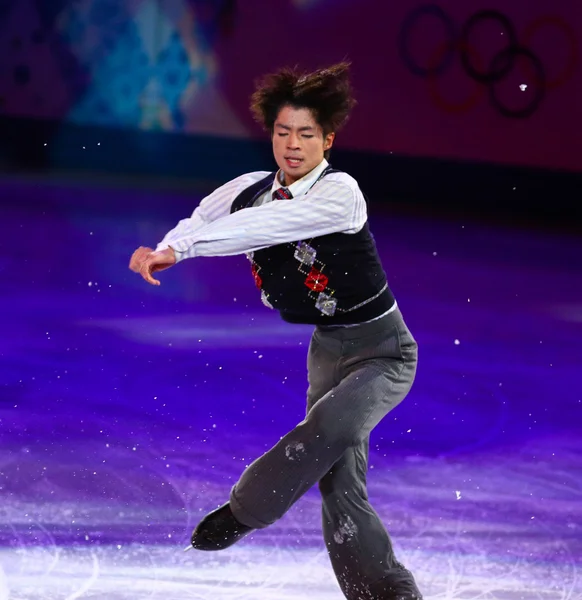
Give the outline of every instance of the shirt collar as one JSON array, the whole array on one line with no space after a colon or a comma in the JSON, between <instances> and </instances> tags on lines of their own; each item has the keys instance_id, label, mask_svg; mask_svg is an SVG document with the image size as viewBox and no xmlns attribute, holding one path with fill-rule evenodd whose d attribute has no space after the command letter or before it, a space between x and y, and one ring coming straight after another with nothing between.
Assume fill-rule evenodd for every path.
<instances>
[{"instance_id":1,"label":"shirt collar","mask_svg":"<svg viewBox=\"0 0 582 600\"><path fill-rule=\"evenodd\" d=\"M309 191L309 190L328 166L329 164L327 160L323 159L321 163L302 178L293 183L287 188L291 193L293 197L296 197ZM283 186L280 180L282 173L280 169L277 173L272 186L271 195L277 190Z\"/></svg>"}]
</instances>

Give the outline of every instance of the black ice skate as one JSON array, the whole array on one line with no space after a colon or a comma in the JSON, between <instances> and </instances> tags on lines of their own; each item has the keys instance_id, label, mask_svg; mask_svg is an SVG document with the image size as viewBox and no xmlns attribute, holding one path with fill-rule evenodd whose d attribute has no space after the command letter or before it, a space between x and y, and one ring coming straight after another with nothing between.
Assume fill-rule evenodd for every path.
<instances>
[{"instance_id":1,"label":"black ice skate","mask_svg":"<svg viewBox=\"0 0 582 600\"><path fill-rule=\"evenodd\" d=\"M191 545L194 549L206 551L215 551L225 549L237 542L255 529L239 522L232 513L229 503L227 503L208 514L198 525L193 532L191 540Z\"/></svg>"}]
</instances>

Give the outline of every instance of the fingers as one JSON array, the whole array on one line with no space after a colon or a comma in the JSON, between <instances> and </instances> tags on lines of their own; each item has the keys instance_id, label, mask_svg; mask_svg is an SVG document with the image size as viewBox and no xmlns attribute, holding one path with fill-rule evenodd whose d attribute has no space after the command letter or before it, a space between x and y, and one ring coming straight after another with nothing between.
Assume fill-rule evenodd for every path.
<instances>
[{"instance_id":1,"label":"fingers","mask_svg":"<svg viewBox=\"0 0 582 600\"><path fill-rule=\"evenodd\" d=\"M149 283L153 285L160 285L160 281L152 277L153 268L155 266L148 257L141 265L139 272L143 279Z\"/></svg>"}]
</instances>

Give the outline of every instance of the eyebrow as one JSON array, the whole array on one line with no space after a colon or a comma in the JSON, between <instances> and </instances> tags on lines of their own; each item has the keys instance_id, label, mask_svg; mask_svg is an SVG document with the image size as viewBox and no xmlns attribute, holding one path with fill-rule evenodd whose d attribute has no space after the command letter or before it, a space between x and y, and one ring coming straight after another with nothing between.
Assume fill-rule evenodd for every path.
<instances>
[{"instance_id":1,"label":"eyebrow","mask_svg":"<svg viewBox=\"0 0 582 600\"><path fill-rule=\"evenodd\" d=\"M292 128L289 126L277 123L276 122L275 127L277 127L290 131ZM312 131L315 129L311 126L306 126L298 128L298 131Z\"/></svg>"}]
</instances>

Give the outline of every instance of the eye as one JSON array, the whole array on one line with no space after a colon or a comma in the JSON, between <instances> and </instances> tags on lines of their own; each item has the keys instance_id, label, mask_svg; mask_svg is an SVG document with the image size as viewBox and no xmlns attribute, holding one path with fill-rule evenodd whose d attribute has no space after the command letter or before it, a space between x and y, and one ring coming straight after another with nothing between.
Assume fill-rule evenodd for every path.
<instances>
[{"instance_id":1,"label":"eye","mask_svg":"<svg viewBox=\"0 0 582 600\"><path fill-rule=\"evenodd\" d=\"M310 139L314 137L314 135L304 135L303 137L307 139Z\"/></svg>"},{"instance_id":2,"label":"eye","mask_svg":"<svg viewBox=\"0 0 582 600\"><path fill-rule=\"evenodd\" d=\"M278 133L277 135L280 137L284 137L288 135L287 133Z\"/></svg>"}]
</instances>

